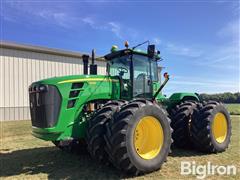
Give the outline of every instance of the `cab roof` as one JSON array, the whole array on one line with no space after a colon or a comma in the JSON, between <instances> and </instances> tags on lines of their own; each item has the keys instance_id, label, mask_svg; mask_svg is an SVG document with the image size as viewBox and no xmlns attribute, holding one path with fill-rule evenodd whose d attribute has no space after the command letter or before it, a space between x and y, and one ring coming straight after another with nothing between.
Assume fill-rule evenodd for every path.
<instances>
[{"instance_id":1,"label":"cab roof","mask_svg":"<svg viewBox=\"0 0 240 180\"><path fill-rule=\"evenodd\" d=\"M133 49L135 50L131 49L122 49L124 50L120 50L114 51L104 56L104 57L106 60L110 60L114 58L123 56L125 55L136 54L148 57L148 55L146 51L144 51L136 49L137 50ZM160 58L160 57L157 53L155 56L155 60L159 60Z\"/></svg>"}]
</instances>

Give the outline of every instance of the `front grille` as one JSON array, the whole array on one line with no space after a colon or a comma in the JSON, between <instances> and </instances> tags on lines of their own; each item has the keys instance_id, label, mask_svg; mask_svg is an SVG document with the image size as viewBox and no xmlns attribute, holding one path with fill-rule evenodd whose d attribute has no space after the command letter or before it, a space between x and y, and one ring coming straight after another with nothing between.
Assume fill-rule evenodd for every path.
<instances>
[{"instance_id":1,"label":"front grille","mask_svg":"<svg viewBox=\"0 0 240 180\"><path fill-rule=\"evenodd\" d=\"M33 85L29 87L30 110L32 125L32 126L42 128L46 128L53 127L57 122L59 114L61 103L61 97L58 90L55 86L47 85Z\"/></svg>"}]
</instances>

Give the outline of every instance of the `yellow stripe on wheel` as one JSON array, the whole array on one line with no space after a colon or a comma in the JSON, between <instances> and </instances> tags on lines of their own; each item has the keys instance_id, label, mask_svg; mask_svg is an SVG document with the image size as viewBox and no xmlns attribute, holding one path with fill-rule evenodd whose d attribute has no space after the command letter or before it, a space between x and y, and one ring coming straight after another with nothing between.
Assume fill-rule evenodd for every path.
<instances>
[{"instance_id":1,"label":"yellow stripe on wheel","mask_svg":"<svg viewBox=\"0 0 240 180\"><path fill-rule=\"evenodd\" d=\"M145 116L139 121L135 129L134 136L134 146L137 153L141 158L148 160L155 158L160 152L161 149L163 145L164 140L164 136L163 129L160 123L155 117L151 116Z\"/></svg>"}]
</instances>

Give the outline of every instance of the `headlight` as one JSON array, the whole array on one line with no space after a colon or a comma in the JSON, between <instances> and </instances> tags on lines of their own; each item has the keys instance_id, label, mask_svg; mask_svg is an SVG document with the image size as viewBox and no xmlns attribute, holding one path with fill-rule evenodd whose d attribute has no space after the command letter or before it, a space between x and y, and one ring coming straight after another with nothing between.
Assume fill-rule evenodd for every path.
<instances>
[{"instance_id":1,"label":"headlight","mask_svg":"<svg viewBox=\"0 0 240 180\"><path fill-rule=\"evenodd\" d=\"M48 90L48 85L40 84L41 85L38 84L30 86L28 90L29 90L29 93L34 93L43 92L47 92Z\"/></svg>"},{"instance_id":2,"label":"headlight","mask_svg":"<svg viewBox=\"0 0 240 180\"><path fill-rule=\"evenodd\" d=\"M41 92L46 92L48 88L47 85L41 85L39 86L38 87L38 91Z\"/></svg>"}]
</instances>

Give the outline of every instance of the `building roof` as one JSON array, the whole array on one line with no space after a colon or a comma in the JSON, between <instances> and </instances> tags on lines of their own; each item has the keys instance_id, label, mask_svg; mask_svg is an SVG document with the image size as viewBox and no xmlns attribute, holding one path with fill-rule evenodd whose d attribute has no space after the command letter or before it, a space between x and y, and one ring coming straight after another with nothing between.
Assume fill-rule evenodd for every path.
<instances>
[{"instance_id":1,"label":"building roof","mask_svg":"<svg viewBox=\"0 0 240 180\"><path fill-rule=\"evenodd\" d=\"M39 46L25 44L21 44L13 42L5 41L0 41L0 46L1 48L5 48L19 50L29 51L31 52L44 53L56 55L71 57L82 58L83 55L90 55L87 53L81 53L72 51L68 51L60 49L51 48ZM97 57L97 60L103 61L105 59ZM91 57L90 58L91 60Z\"/></svg>"}]
</instances>

